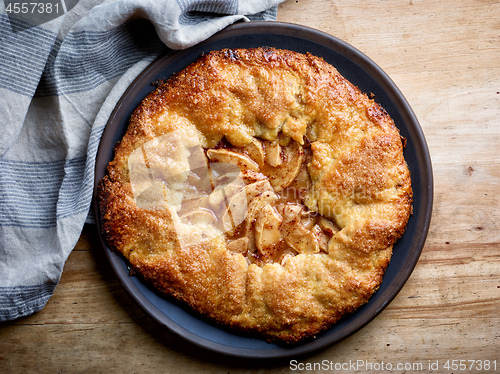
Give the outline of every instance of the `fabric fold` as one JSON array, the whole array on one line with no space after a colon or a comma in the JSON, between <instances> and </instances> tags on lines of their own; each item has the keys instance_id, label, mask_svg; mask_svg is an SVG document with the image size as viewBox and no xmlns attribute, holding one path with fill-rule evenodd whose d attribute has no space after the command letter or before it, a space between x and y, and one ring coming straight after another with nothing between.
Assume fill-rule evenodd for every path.
<instances>
[{"instance_id":1,"label":"fabric fold","mask_svg":"<svg viewBox=\"0 0 500 374\"><path fill-rule=\"evenodd\" d=\"M4 8L0 12L0 98L0 110L2 133L0 140L0 321L11 320L34 313L45 306L60 279L64 263L78 240L90 208L93 190L95 157L101 135L114 106L137 75L159 56L173 49L187 48L204 40L235 21L275 20L277 7L282 0L221 1L189 0L162 1L150 0L86 1L65 1L67 12L53 19L18 19Z\"/></svg>"}]
</instances>

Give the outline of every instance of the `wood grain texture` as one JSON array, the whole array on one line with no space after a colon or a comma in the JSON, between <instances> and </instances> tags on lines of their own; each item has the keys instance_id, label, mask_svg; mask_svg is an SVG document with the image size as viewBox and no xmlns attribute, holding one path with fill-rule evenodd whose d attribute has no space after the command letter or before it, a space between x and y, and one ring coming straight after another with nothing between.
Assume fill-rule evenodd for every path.
<instances>
[{"instance_id":1,"label":"wood grain texture","mask_svg":"<svg viewBox=\"0 0 500 374\"><path fill-rule=\"evenodd\" d=\"M419 262L405 286L392 303L371 323L344 341L304 357L297 357L297 362L313 365L324 361L338 363L361 360L371 363L423 363L425 370L414 367L408 370L372 370L372 372L415 373L419 372L452 373L442 368L446 359L496 360L500 372L500 197L500 39L500 2L483 0L404 1L290 0L280 5L277 19L317 28L345 40L366 54L384 69L400 88L414 110L424 130L431 154L435 181L434 209L428 238ZM227 358L195 347L156 324L132 301L119 284L98 245L95 227L87 226L65 266L61 282L44 310L32 316L0 325L0 373L87 373L114 372L137 373L149 372L234 373L291 373L290 360L261 361ZM441 363L438 370L428 369L428 364L437 360ZM316 366L302 372L329 372ZM367 372L361 369L336 371L342 373ZM486 374L494 370L472 370Z\"/></svg>"}]
</instances>

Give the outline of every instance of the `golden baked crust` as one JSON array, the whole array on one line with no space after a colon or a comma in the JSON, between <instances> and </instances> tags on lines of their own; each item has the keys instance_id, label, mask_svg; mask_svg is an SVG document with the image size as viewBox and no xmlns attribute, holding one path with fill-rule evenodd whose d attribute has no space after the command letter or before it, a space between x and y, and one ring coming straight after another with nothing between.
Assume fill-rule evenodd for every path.
<instances>
[{"instance_id":1,"label":"golden baked crust","mask_svg":"<svg viewBox=\"0 0 500 374\"><path fill-rule=\"evenodd\" d=\"M235 329L261 334L269 340L294 343L315 335L366 302L379 286L391 256L393 244L403 233L411 213L412 195L410 174L404 159L402 138L389 115L376 103L343 77L329 64L316 56L269 48L231 49L211 52L168 80L145 99L132 115L127 132L115 148L115 157L108 167L108 174L99 184L98 195L103 236L111 248L122 254L142 277L166 294L173 296L209 318Z\"/></svg>"}]
</instances>

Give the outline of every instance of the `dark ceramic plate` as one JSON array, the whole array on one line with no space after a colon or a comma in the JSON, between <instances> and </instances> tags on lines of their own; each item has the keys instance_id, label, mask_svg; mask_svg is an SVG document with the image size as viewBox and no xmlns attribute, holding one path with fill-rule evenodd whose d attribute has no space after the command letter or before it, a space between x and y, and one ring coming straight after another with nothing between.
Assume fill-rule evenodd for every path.
<instances>
[{"instance_id":1,"label":"dark ceramic plate","mask_svg":"<svg viewBox=\"0 0 500 374\"><path fill-rule=\"evenodd\" d=\"M189 49L172 53L158 59L140 74L124 94L112 113L101 140L96 162L96 182L103 178L107 164L112 158L114 145L125 133L130 115L138 105L154 88L150 82L168 77L194 61L203 53L224 48L244 48L266 46L292 50L303 53L308 52L321 57L338 69L340 73L366 93L374 93L376 101L382 105L394 120L401 133L407 140L405 155L411 173L414 196L413 213L403 236L394 247L392 259L379 289L366 304L311 341L291 347L268 343L264 340L228 331L200 317L172 301L162 297L141 281L138 277L130 276L125 261L102 244L113 269L127 291L152 318L192 343L210 350L233 356L255 358L282 358L310 352L342 340L370 322L391 302L407 281L417 262L424 244L430 223L433 193L433 182L430 158L425 139L420 126L412 110L402 94L388 76L371 60L353 47L334 37L316 30L297 25L275 22L253 22L236 24L225 29L208 40ZM97 216L99 211L95 206Z\"/></svg>"}]
</instances>

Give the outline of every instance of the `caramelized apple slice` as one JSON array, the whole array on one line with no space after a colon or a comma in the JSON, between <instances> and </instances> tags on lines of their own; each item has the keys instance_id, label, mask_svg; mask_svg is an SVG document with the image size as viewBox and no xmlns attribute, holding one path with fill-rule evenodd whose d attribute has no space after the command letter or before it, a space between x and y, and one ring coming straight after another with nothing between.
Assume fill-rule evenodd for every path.
<instances>
[{"instance_id":1,"label":"caramelized apple slice","mask_svg":"<svg viewBox=\"0 0 500 374\"><path fill-rule=\"evenodd\" d=\"M237 239L229 241L227 244L227 249L234 253L237 253L246 254L248 250L249 242L249 238L247 237L242 237Z\"/></svg>"},{"instance_id":2,"label":"caramelized apple slice","mask_svg":"<svg viewBox=\"0 0 500 374\"><path fill-rule=\"evenodd\" d=\"M236 188L224 188L224 202L225 208L221 218L222 230L225 232L232 233L235 228L245 220L247 213L247 195L246 190L248 186L243 187L239 186Z\"/></svg>"},{"instance_id":3,"label":"caramelized apple slice","mask_svg":"<svg viewBox=\"0 0 500 374\"><path fill-rule=\"evenodd\" d=\"M251 201L248 206L248 210L246 219L243 226L240 229L240 234L245 235L249 239L248 250L249 253L253 253L257 250L255 241L256 237L254 227L255 229L256 222L260 214L264 207L275 202L278 198L276 194L272 191L266 192L258 196Z\"/></svg>"},{"instance_id":4,"label":"caramelized apple slice","mask_svg":"<svg viewBox=\"0 0 500 374\"><path fill-rule=\"evenodd\" d=\"M208 149L207 154L208 158L213 162L233 164L237 165L241 171L250 170L259 171L259 165L248 156L245 154L240 153L225 149Z\"/></svg>"},{"instance_id":5,"label":"caramelized apple slice","mask_svg":"<svg viewBox=\"0 0 500 374\"><path fill-rule=\"evenodd\" d=\"M278 197L272 189L271 190L267 190L254 197L248 204L248 208L246 220L245 234L251 233L251 228L254 224L256 220L259 216L262 210L265 206L278 200Z\"/></svg>"},{"instance_id":6,"label":"caramelized apple slice","mask_svg":"<svg viewBox=\"0 0 500 374\"><path fill-rule=\"evenodd\" d=\"M255 223L255 246L263 255L269 254L282 238L279 228L283 219L272 205L267 204L262 209Z\"/></svg>"},{"instance_id":7,"label":"caramelized apple slice","mask_svg":"<svg viewBox=\"0 0 500 374\"><path fill-rule=\"evenodd\" d=\"M274 200L276 195L275 195L273 190L267 179L265 179L246 185L238 190L234 190L234 192L224 194L222 190L213 191L213 199L210 201L213 207L225 205L225 210L221 216L221 220L224 232L232 233L234 228L235 228L246 219L249 220L248 216L254 214L253 211L257 212L255 206L259 200L267 201L267 195L270 195L269 199Z\"/></svg>"},{"instance_id":8,"label":"caramelized apple slice","mask_svg":"<svg viewBox=\"0 0 500 374\"><path fill-rule=\"evenodd\" d=\"M271 184L278 193L283 190L292 183L299 173L304 157L304 152L302 146L296 142L292 142L288 147L283 147L283 151L281 153L282 161L281 165L274 167L267 165L263 173L268 176Z\"/></svg>"},{"instance_id":9,"label":"caramelized apple slice","mask_svg":"<svg viewBox=\"0 0 500 374\"><path fill-rule=\"evenodd\" d=\"M243 172L241 176L243 180L246 184L250 184L256 182L264 180L267 180L267 177L261 173L251 170L246 170L248 171Z\"/></svg>"},{"instance_id":10,"label":"caramelized apple slice","mask_svg":"<svg viewBox=\"0 0 500 374\"><path fill-rule=\"evenodd\" d=\"M198 208L198 209L190 211L184 214L180 217L183 222L191 224L198 224L203 223L212 225L218 220L214 212L208 209L204 208Z\"/></svg>"},{"instance_id":11,"label":"caramelized apple slice","mask_svg":"<svg viewBox=\"0 0 500 374\"><path fill-rule=\"evenodd\" d=\"M283 161L281 157L281 147L278 142L275 141L270 143L266 146L266 155L265 159L268 164L273 167L277 167L283 163Z\"/></svg>"},{"instance_id":12,"label":"caramelized apple slice","mask_svg":"<svg viewBox=\"0 0 500 374\"><path fill-rule=\"evenodd\" d=\"M331 235L333 235L339 231L338 227L331 221L328 219L322 216L318 221L318 224L321 229L327 233Z\"/></svg>"},{"instance_id":13,"label":"caramelized apple slice","mask_svg":"<svg viewBox=\"0 0 500 374\"><path fill-rule=\"evenodd\" d=\"M299 253L303 253L307 254L314 253L318 253L320 250L319 244L313 232L305 228L300 221L301 206L293 204L289 204L284 207L283 212L283 221L280 228L281 233L283 236L286 243Z\"/></svg>"},{"instance_id":14,"label":"caramelized apple slice","mask_svg":"<svg viewBox=\"0 0 500 374\"><path fill-rule=\"evenodd\" d=\"M320 249L320 251L327 253L328 253L328 247L329 237L322 229L317 223L312 229L312 233L317 241Z\"/></svg>"},{"instance_id":15,"label":"caramelized apple slice","mask_svg":"<svg viewBox=\"0 0 500 374\"><path fill-rule=\"evenodd\" d=\"M254 138L249 144L242 148L243 153L244 152L254 161L261 167L264 163L265 156L264 149L262 145L261 141L258 140Z\"/></svg>"}]
</instances>

